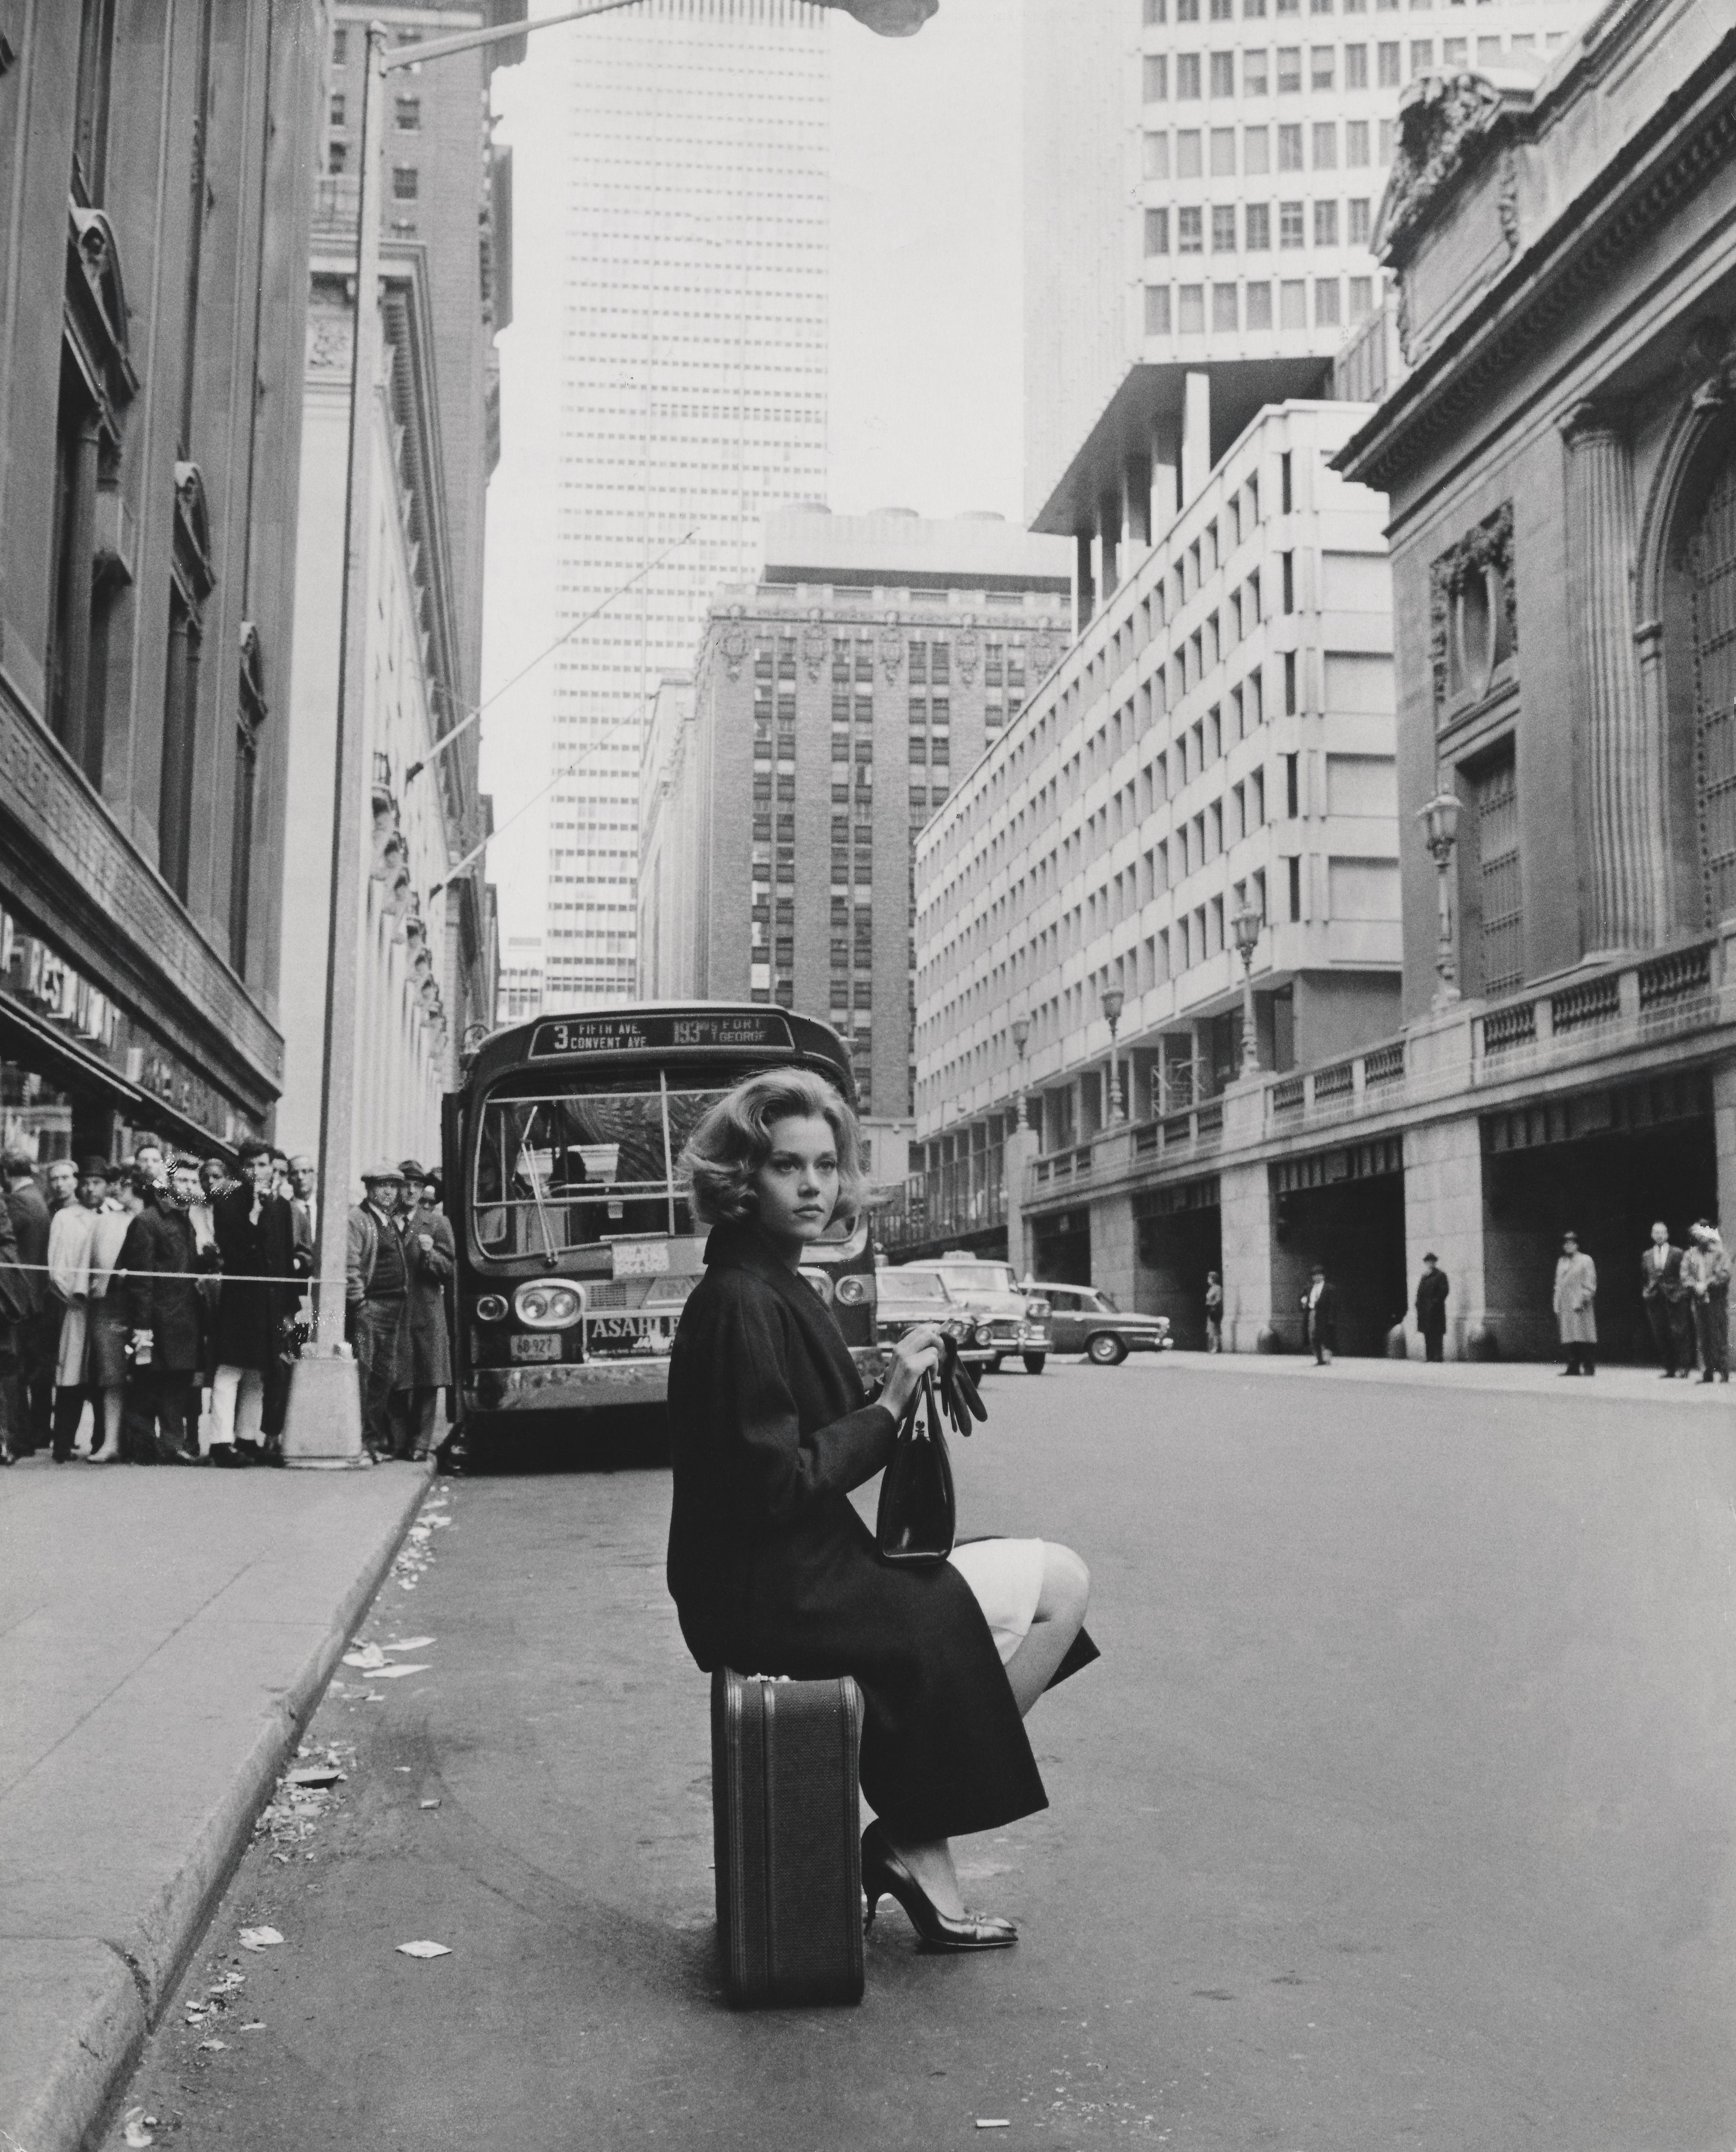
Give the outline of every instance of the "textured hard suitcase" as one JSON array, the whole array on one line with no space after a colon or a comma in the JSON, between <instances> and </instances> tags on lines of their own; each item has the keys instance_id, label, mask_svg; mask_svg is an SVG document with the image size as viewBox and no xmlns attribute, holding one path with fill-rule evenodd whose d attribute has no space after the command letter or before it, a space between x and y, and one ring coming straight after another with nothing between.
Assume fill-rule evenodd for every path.
<instances>
[{"instance_id":1,"label":"textured hard suitcase","mask_svg":"<svg viewBox=\"0 0 1736 2152\"><path fill-rule=\"evenodd\" d=\"M862 1709L860 1692L852 1680L797 1681L742 1674L726 1668L713 1672L712 1692L713 1789L718 1937L726 1994L736 2007L860 2002L865 1987L857 1772Z\"/></svg>"}]
</instances>

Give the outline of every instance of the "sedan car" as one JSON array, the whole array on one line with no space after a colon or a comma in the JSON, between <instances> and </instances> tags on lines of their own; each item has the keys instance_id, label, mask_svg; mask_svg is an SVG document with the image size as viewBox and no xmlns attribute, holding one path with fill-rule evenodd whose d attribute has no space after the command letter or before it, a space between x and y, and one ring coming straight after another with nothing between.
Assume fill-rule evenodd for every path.
<instances>
[{"instance_id":1,"label":"sedan car","mask_svg":"<svg viewBox=\"0 0 1736 2152\"><path fill-rule=\"evenodd\" d=\"M1059 1353L1081 1353L1098 1365L1114 1366L1124 1360L1130 1351L1162 1352L1174 1348L1168 1317L1121 1312L1109 1294L1097 1287L1027 1281L1023 1289L1028 1295L1038 1296L1049 1305L1048 1322L1053 1351Z\"/></svg>"},{"instance_id":2,"label":"sedan car","mask_svg":"<svg viewBox=\"0 0 1736 2152\"><path fill-rule=\"evenodd\" d=\"M950 1251L945 1255L880 1273L882 1295L888 1278L908 1278L918 1273L936 1277L970 1325L969 1337L961 1337L961 1357L972 1364L997 1373L1004 1358L1018 1353L1029 1373L1042 1373L1050 1345L1046 1308L1041 1298L1020 1292L1009 1263Z\"/></svg>"},{"instance_id":3,"label":"sedan car","mask_svg":"<svg viewBox=\"0 0 1736 2152\"><path fill-rule=\"evenodd\" d=\"M876 1272L876 1337L882 1348L892 1346L910 1328L922 1322L942 1324L961 1314L938 1273L889 1266Z\"/></svg>"}]
</instances>

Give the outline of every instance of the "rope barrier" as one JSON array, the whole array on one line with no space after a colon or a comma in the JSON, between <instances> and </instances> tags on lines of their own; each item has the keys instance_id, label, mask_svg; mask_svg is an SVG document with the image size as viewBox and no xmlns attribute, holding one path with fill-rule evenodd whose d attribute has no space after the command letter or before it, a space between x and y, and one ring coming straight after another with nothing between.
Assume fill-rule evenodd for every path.
<instances>
[{"instance_id":1,"label":"rope barrier","mask_svg":"<svg viewBox=\"0 0 1736 2152\"><path fill-rule=\"evenodd\" d=\"M109 1281L133 1277L216 1282L256 1283L301 1289L313 1284L347 1284L347 1273L331 1276L233 1273L216 1269L195 1271L130 1271L117 1267L106 1274ZM51 1266L0 1257L0 1271L8 1268L53 1276Z\"/></svg>"}]
</instances>

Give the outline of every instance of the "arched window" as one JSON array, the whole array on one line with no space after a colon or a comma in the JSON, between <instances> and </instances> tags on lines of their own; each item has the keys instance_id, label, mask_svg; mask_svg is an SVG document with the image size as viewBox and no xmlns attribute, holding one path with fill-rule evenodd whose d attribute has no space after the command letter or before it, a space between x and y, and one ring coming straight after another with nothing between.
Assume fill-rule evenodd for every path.
<instances>
[{"instance_id":1,"label":"arched window","mask_svg":"<svg viewBox=\"0 0 1736 2152\"><path fill-rule=\"evenodd\" d=\"M1686 550L1693 653L1695 811L1708 926L1736 912L1736 453L1730 454L1716 478Z\"/></svg>"}]
</instances>

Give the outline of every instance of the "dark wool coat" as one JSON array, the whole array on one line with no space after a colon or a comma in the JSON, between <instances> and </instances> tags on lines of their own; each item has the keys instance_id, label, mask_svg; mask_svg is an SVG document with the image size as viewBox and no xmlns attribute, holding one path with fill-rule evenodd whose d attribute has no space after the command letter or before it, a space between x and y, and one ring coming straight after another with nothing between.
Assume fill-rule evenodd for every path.
<instances>
[{"instance_id":1,"label":"dark wool coat","mask_svg":"<svg viewBox=\"0 0 1736 2152\"><path fill-rule=\"evenodd\" d=\"M950 1564L918 1570L886 1564L846 1495L882 1469L892 1452L896 1423L884 1406L870 1405L832 1312L749 1226L714 1228L706 1250L707 1272L686 1303L674 1342L668 1386L674 1494L667 1575L687 1642L699 1666L814 1678L853 1675L864 1692L861 1787L877 1813L901 1836L928 1838L992 1830L1048 1805L1045 1792L994 1642L970 1586Z\"/></svg>"},{"instance_id":2,"label":"dark wool coat","mask_svg":"<svg viewBox=\"0 0 1736 2152\"><path fill-rule=\"evenodd\" d=\"M29 1313L40 1310L49 1297L45 1271L50 1216L45 1198L33 1181L6 1192L3 1203L16 1241L16 1261L25 1267L16 1289L28 1297Z\"/></svg>"},{"instance_id":3,"label":"dark wool coat","mask_svg":"<svg viewBox=\"0 0 1736 2152\"><path fill-rule=\"evenodd\" d=\"M1306 1346L1308 1349L1337 1350L1336 1318L1337 1295L1335 1287L1328 1282L1324 1283L1318 1302L1311 1308L1308 1304L1308 1294L1304 1292L1302 1306Z\"/></svg>"},{"instance_id":4,"label":"dark wool coat","mask_svg":"<svg viewBox=\"0 0 1736 2152\"><path fill-rule=\"evenodd\" d=\"M1434 1271L1424 1271L1418 1283L1415 1302L1418 1331L1422 1336L1444 1336L1446 1326L1446 1304L1450 1287L1446 1273L1438 1267Z\"/></svg>"},{"instance_id":5,"label":"dark wool coat","mask_svg":"<svg viewBox=\"0 0 1736 2152\"><path fill-rule=\"evenodd\" d=\"M220 1292L216 1328L215 1363L266 1372L272 1367L280 1350L278 1323L295 1312L302 1290L294 1280L296 1231L290 1201L274 1194L262 1197L257 1225L251 1218L254 1196L251 1187L225 1191L212 1205L213 1229L225 1277ZM262 1275L289 1281L285 1287L236 1282Z\"/></svg>"},{"instance_id":6,"label":"dark wool coat","mask_svg":"<svg viewBox=\"0 0 1736 2152\"><path fill-rule=\"evenodd\" d=\"M117 1272L126 1272L120 1302L129 1327L153 1332L152 1365L164 1371L185 1373L198 1369L202 1363L204 1309L197 1279L159 1273L183 1273L201 1270L192 1225L185 1212L151 1195L129 1224L117 1264Z\"/></svg>"},{"instance_id":7,"label":"dark wool coat","mask_svg":"<svg viewBox=\"0 0 1736 2152\"><path fill-rule=\"evenodd\" d=\"M413 1388L443 1388L453 1382L446 1293L455 1266L455 1247L450 1225L442 1214L420 1207L404 1221L403 1244L408 1276L406 1314L398 1386ZM433 1250L423 1250L419 1236L425 1234L434 1241Z\"/></svg>"}]
</instances>

